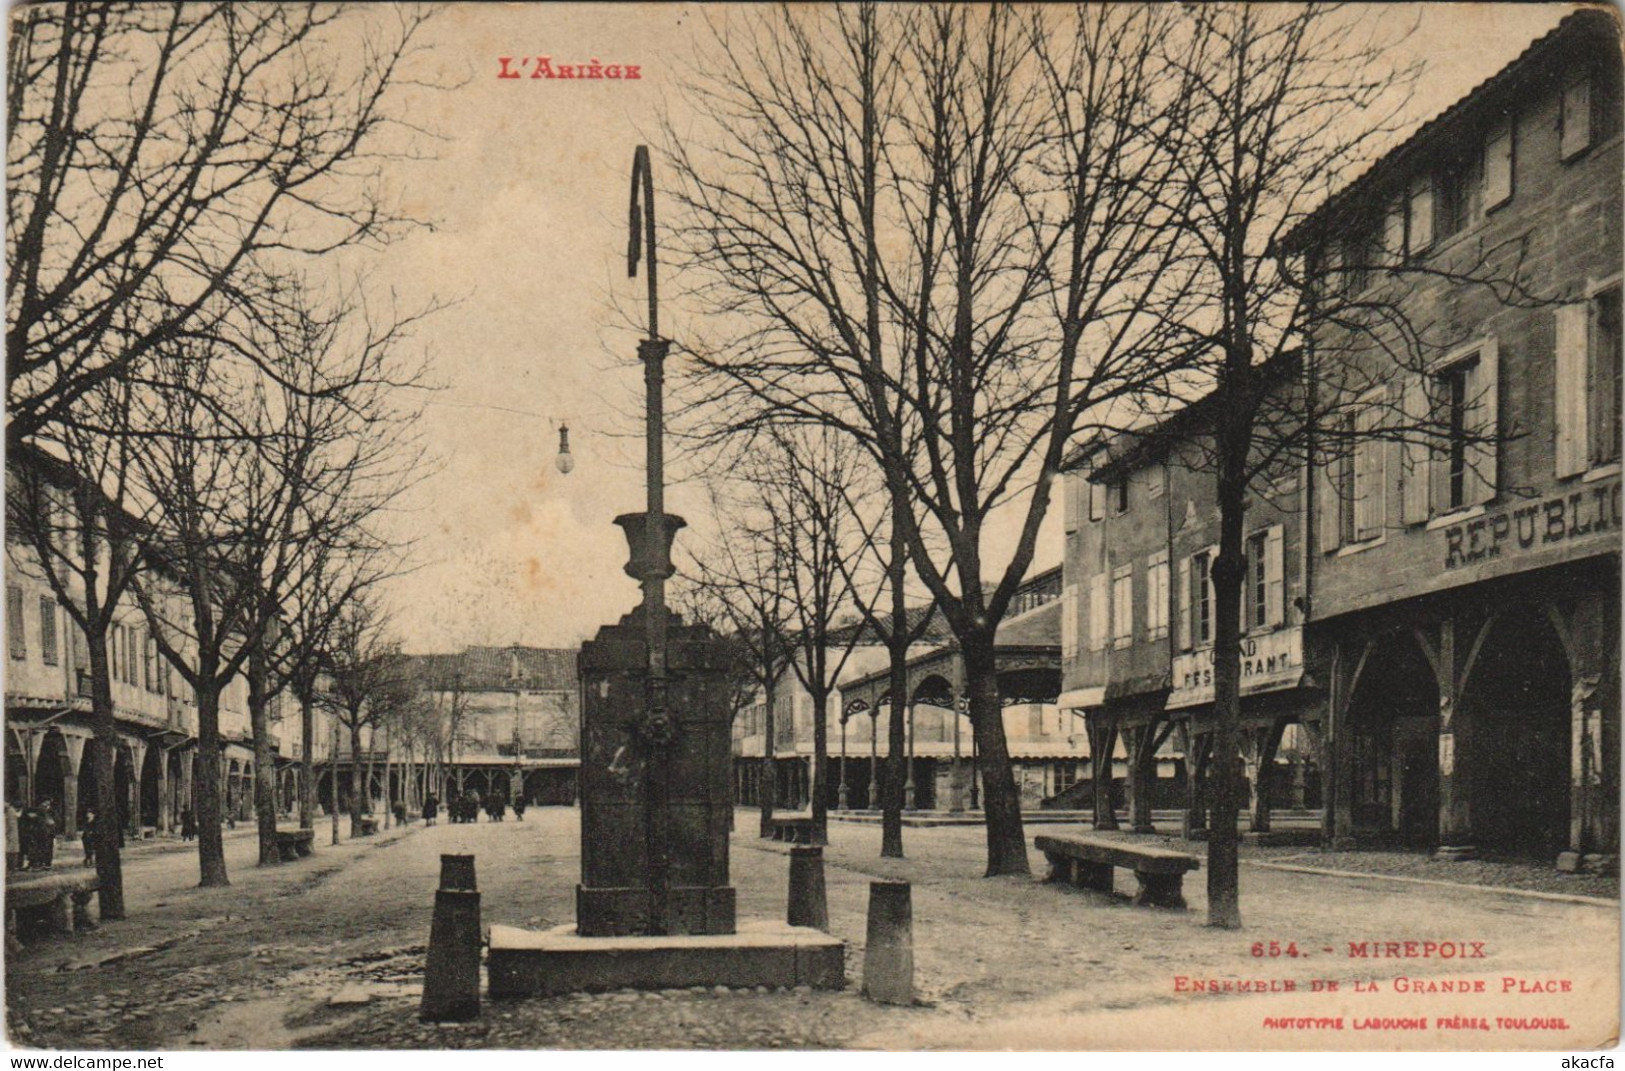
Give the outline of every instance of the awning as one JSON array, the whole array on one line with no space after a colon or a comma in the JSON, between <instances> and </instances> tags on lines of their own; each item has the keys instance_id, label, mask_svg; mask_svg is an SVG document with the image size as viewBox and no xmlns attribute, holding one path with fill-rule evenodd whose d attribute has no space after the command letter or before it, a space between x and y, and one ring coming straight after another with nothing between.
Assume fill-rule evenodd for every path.
<instances>
[{"instance_id":1,"label":"awning","mask_svg":"<svg viewBox=\"0 0 1625 1071\"><path fill-rule=\"evenodd\" d=\"M1106 690L1104 686L1096 686L1062 692L1058 697L1056 702L1059 707L1075 709L1104 705Z\"/></svg>"}]
</instances>

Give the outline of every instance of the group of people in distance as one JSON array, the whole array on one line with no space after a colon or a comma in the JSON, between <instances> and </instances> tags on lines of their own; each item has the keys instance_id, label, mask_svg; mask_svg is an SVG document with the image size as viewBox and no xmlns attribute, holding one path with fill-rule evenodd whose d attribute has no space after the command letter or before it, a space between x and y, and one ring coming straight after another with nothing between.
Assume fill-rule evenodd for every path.
<instances>
[{"instance_id":1,"label":"group of people in distance","mask_svg":"<svg viewBox=\"0 0 1625 1071\"><path fill-rule=\"evenodd\" d=\"M449 818L454 823L473 823L477 821L482 808L492 822L504 821L509 806L507 797L492 792L482 799L478 793L471 790L461 796L453 795L446 805ZM438 817L440 805L438 798L431 794L424 800L423 815L426 825L434 825ZM527 804L521 796L512 805L515 816L522 821Z\"/></svg>"}]
</instances>

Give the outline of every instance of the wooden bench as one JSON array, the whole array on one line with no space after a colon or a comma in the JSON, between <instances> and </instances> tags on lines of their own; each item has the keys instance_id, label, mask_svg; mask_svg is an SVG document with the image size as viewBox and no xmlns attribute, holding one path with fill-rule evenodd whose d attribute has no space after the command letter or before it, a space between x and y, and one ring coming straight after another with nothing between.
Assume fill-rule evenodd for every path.
<instances>
[{"instance_id":1,"label":"wooden bench","mask_svg":"<svg viewBox=\"0 0 1625 1071\"><path fill-rule=\"evenodd\" d=\"M1034 838L1035 846L1045 854L1050 866L1049 881L1068 881L1072 884L1109 893L1113 890L1113 869L1120 866L1134 871L1139 886L1133 902L1140 905L1180 908L1186 907L1182 892L1182 879L1186 872L1200 869L1198 858L1182 852L1073 835L1041 835Z\"/></svg>"},{"instance_id":2,"label":"wooden bench","mask_svg":"<svg viewBox=\"0 0 1625 1071\"><path fill-rule=\"evenodd\" d=\"M775 818L770 820L769 835L772 840L797 844L812 844L814 825L812 818Z\"/></svg>"},{"instance_id":3,"label":"wooden bench","mask_svg":"<svg viewBox=\"0 0 1625 1071\"><path fill-rule=\"evenodd\" d=\"M301 829L293 831L278 831L275 835L278 857L281 862L292 862L299 858L309 857L313 852L314 830Z\"/></svg>"},{"instance_id":4,"label":"wooden bench","mask_svg":"<svg viewBox=\"0 0 1625 1071\"><path fill-rule=\"evenodd\" d=\"M378 831L378 819L371 817L362 817L360 820L360 836L374 836Z\"/></svg>"},{"instance_id":5,"label":"wooden bench","mask_svg":"<svg viewBox=\"0 0 1625 1071\"><path fill-rule=\"evenodd\" d=\"M93 870L79 873L53 873L38 875L19 875L6 882L7 933L15 932L18 912L44 911L48 928L55 933L70 934L78 930L94 929L96 925L90 914L89 901L99 887L99 880Z\"/></svg>"}]
</instances>

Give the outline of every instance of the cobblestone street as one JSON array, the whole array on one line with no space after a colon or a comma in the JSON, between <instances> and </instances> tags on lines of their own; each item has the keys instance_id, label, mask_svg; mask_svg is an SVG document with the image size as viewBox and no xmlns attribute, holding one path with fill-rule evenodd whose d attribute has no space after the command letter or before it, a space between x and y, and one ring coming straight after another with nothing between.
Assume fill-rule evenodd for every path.
<instances>
[{"instance_id":1,"label":"cobblestone street","mask_svg":"<svg viewBox=\"0 0 1625 1071\"><path fill-rule=\"evenodd\" d=\"M1143 1043L1158 1030L1175 1030L1181 1045L1223 1045L1226 1036L1204 1034L1204 1022L1239 1023L1243 1018L1191 1016L1193 1005L1257 1000L1261 1015L1322 1014L1326 999L1305 994L1311 979L1339 980L1345 991L1359 978L1482 978L1562 976L1576 988L1566 997L1492 995L1483 1014L1566 1015L1570 1029L1556 1034L1508 1033L1498 1045L1577 1048L1602 1041L1618 1001L1616 907L1468 889L1245 867L1241 933L1205 929L1201 873L1186 881L1189 913L1131 908L1125 899L1019 879L981 879L982 833L976 826L906 831L907 860L879 860L879 828L832 823L827 876L832 931L849 942L847 991L686 990L487 1003L480 1021L461 1025L420 1025L416 1011L440 853L475 853L485 922L540 927L571 921L578 860L575 810L541 809L500 824L417 826L330 848L322 825L315 858L271 869L255 868L249 830L227 835L233 887L197 890L195 855L167 846L133 851L128 870L130 919L71 939L41 938L8 963L9 1032L15 1044L64 1048L523 1048L1094 1047ZM879 1008L859 997L868 880L879 876L913 881L918 1008ZM786 849L737 832L732 846L741 918L782 918L787 885ZM1348 941L1481 940L1485 960L1350 961ZM1300 992L1244 995L1179 992L1179 978L1292 980ZM1478 1006L1469 1000L1388 993L1360 999L1359 1009L1385 1015L1390 1005L1454 1015ZM1335 1046L1339 1038L1283 1031L1281 1047ZM1256 958L1253 944L1295 941L1300 957ZM738 827L754 831L754 814L740 811Z\"/></svg>"}]
</instances>

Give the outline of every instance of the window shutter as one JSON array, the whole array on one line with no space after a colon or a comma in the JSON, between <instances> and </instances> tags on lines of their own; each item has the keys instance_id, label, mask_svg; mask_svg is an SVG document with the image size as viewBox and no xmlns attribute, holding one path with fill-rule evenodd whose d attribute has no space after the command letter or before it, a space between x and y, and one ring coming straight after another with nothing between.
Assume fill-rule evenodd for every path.
<instances>
[{"instance_id":1,"label":"window shutter","mask_svg":"<svg viewBox=\"0 0 1625 1071\"><path fill-rule=\"evenodd\" d=\"M1499 445L1495 440L1498 433L1498 349L1492 339L1481 349L1478 361L1470 372L1468 387L1471 399L1472 425L1474 435L1484 441L1472 444L1469 453L1470 460L1465 502L1471 504L1486 502L1494 498L1498 484L1497 464Z\"/></svg>"},{"instance_id":2,"label":"window shutter","mask_svg":"<svg viewBox=\"0 0 1625 1071\"><path fill-rule=\"evenodd\" d=\"M1077 634L1078 590L1076 585L1067 585L1063 592L1061 641L1063 658L1072 658L1077 652Z\"/></svg>"},{"instance_id":3,"label":"window shutter","mask_svg":"<svg viewBox=\"0 0 1625 1071\"><path fill-rule=\"evenodd\" d=\"M1178 645L1181 650L1187 651L1192 649L1192 608L1190 575L1191 561L1190 557L1182 557L1178 562L1177 608Z\"/></svg>"},{"instance_id":4,"label":"window shutter","mask_svg":"<svg viewBox=\"0 0 1625 1071\"><path fill-rule=\"evenodd\" d=\"M1284 527L1276 524L1269 529L1265 543L1266 575L1266 621L1271 628L1284 624Z\"/></svg>"},{"instance_id":5,"label":"window shutter","mask_svg":"<svg viewBox=\"0 0 1625 1071\"><path fill-rule=\"evenodd\" d=\"M1562 98L1560 157L1566 160L1587 148L1591 141L1591 102L1589 77L1582 76L1564 87Z\"/></svg>"},{"instance_id":6,"label":"window shutter","mask_svg":"<svg viewBox=\"0 0 1625 1071\"><path fill-rule=\"evenodd\" d=\"M1430 247L1434 239L1434 190L1431 176L1424 176L1413 184L1410 195L1409 208L1408 251L1414 255Z\"/></svg>"},{"instance_id":7,"label":"window shutter","mask_svg":"<svg viewBox=\"0 0 1625 1071\"><path fill-rule=\"evenodd\" d=\"M1358 542L1380 535L1385 519L1385 487L1383 459L1384 443L1375 437L1381 421L1381 410L1374 404L1362 408L1355 420L1353 507L1355 512L1354 537Z\"/></svg>"},{"instance_id":8,"label":"window shutter","mask_svg":"<svg viewBox=\"0 0 1625 1071\"><path fill-rule=\"evenodd\" d=\"M1390 204L1384 218L1383 251L1382 264L1389 266L1403 264L1405 253L1405 201L1397 199Z\"/></svg>"},{"instance_id":9,"label":"window shutter","mask_svg":"<svg viewBox=\"0 0 1625 1071\"><path fill-rule=\"evenodd\" d=\"M1403 438L1400 444L1401 523L1412 524L1425 522L1429 515L1429 466L1430 448L1427 440L1428 412L1425 382L1419 374L1404 380L1400 406L1404 427Z\"/></svg>"},{"instance_id":10,"label":"window shutter","mask_svg":"<svg viewBox=\"0 0 1625 1071\"><path fill-rule=\"evenodd\" d=\"M1089 606L1089 647L1091 651L1099 651L1104 648L1107 628L1107 617L1106 574L1102 572L1090 577L1088 594Z\"/></svg>"},{"instance_id":11,"label":"window shutter","mask_svg":"<svg viewBox=\"0 0 1625 1071\"><path fill-rule=\"evenodd\" d=\"M1090 481L1086 477L1088 502L1088 520L1093 521L1098 521L1102 519L1104 512L1105 489L1104 485Z\"/></svg>"},{"instance_id":12,"label":"window shutter","mask_svg":"<svg viewBox=\"0 0 1625 1071\"><path fill-rule=\"evenodd\" d=\"M1588 306L1582 303L1560 306L1556 311L1556 476L1563 477L1579 474L1587 469L1587 426Z\"/></svg>"},{"instance_id":13,"label":"window shutter","mask_svg":"<svg viewBox=\"0 0 1625 1071\"><path fill-rule=\"evenodd\" d=\"M1341 545L1341 491L1338 478L1338 445L1334 443L1322 443L1319 450L1320 458L1316 468L1320 548L1323 552L1335 550Z\"/></svg>"},{"instance_id":14,"label":"window shutter","mask_svg":"<svg viewBox=\"0 0 1625 1071\"><path fill-rule=\"evenodd\" d=\"M1484 208L1489 209L1495 207L1509 199L1513 192L1513 130L1511 122L1505 122L1493 129L1486 139L1484 150Z\"/></svg>"}]
</instances>

